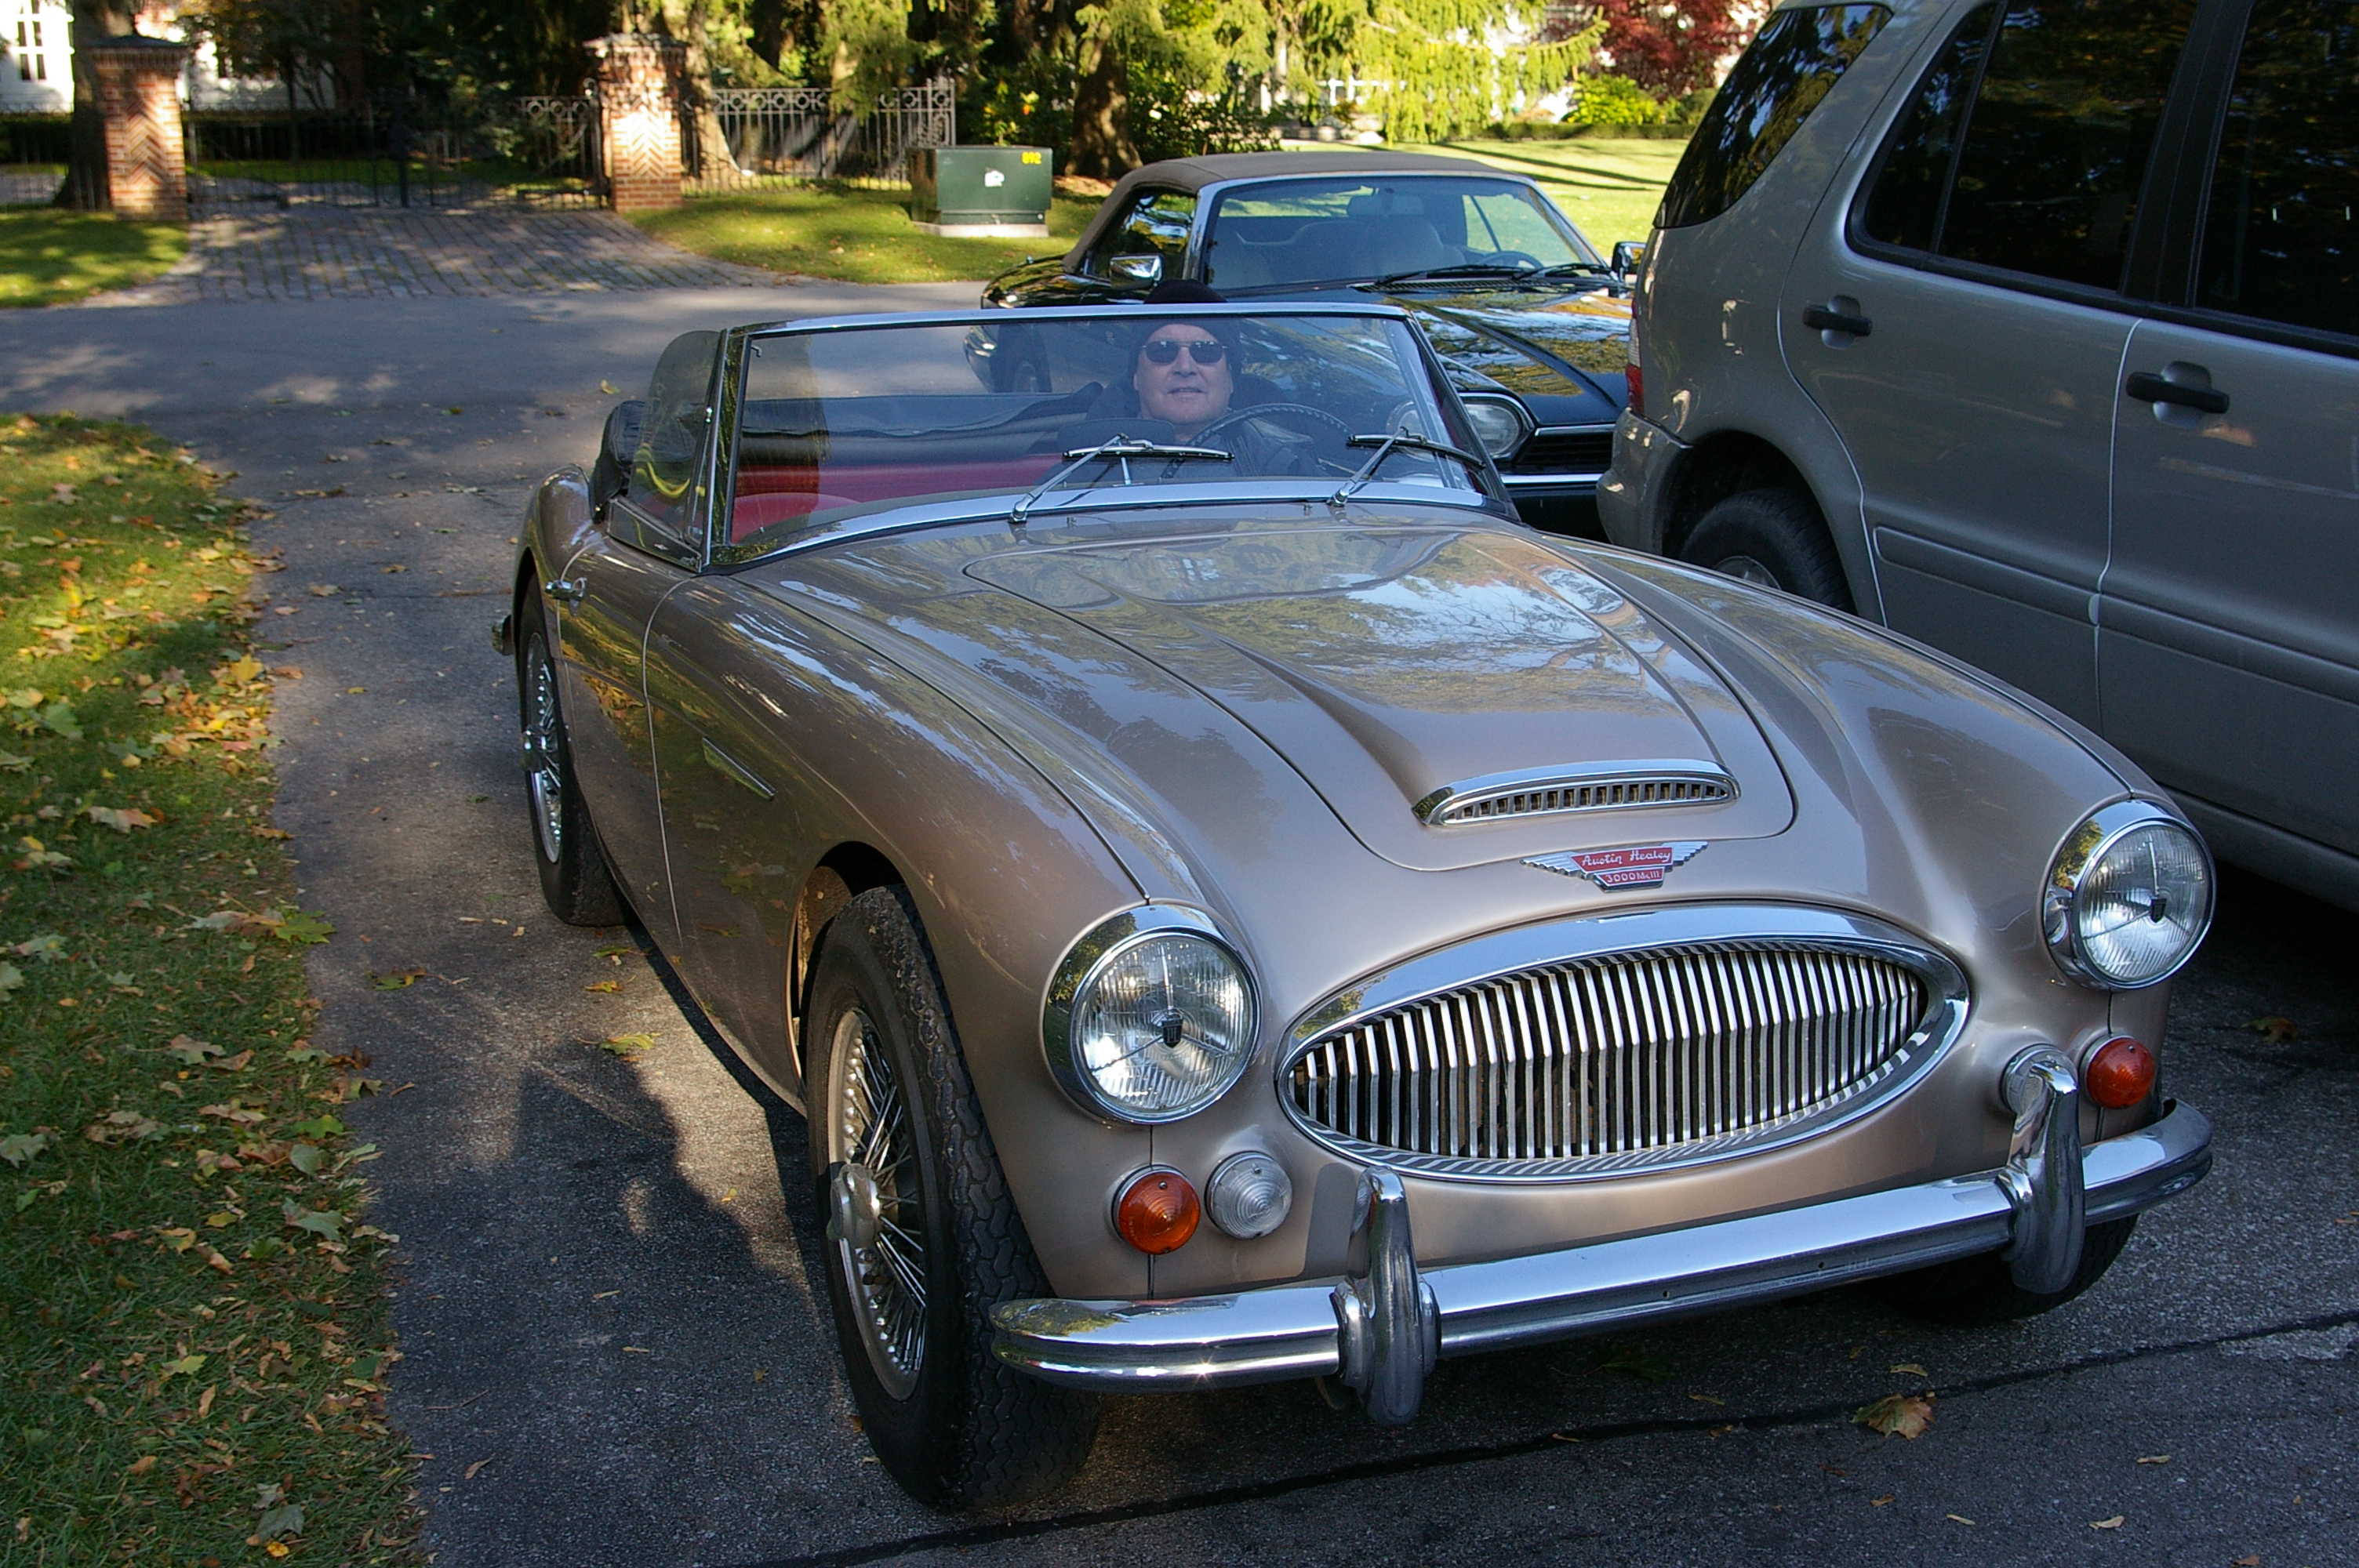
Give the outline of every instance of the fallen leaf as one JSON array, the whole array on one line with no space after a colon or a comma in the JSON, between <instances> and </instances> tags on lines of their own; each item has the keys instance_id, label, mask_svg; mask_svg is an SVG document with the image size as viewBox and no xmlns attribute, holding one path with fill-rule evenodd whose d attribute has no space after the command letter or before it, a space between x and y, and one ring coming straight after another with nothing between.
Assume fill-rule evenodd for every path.
<instances>
[{"instance_id":1,"label":"fallen leaf","mask_svg":"<svg viewBox=\"0 0 2359 1568\"><path fill-rule=\"evenodd\" d=\"M19 1167L52 1146L47 1132L38 1132L11 1134L0 1139L0 1159L5 1159L11 1166Z\"/></svg>"},{"instance_id":2,"label":"fallen leaf","mask_svg":"<svg viewBox=\"0 0 2359 1568\"><path fill-rule=\"evenodd\" d=\"M603 979L585 986L584 990L591 992L612 994L620 992L621 987L620 982L613 979Z\"/></svg>"},{"instance_id":3,"label":"fallen leaf","mask_svg":"<svg viewBox=\"0 0 2359 1568\"><path fill-rule=\"evenodd\" d=\"M1657 1385L1669 1380L1672 1374L1670 1368L1659 1358L1636 1346L1610 1344L1603 1347L1603 1356L1593 1369L1602 1372L1624 1372Z\"/></svg>"},{"instance_id":4,"label":"fallen leaf","mask_svg":"<svg viewBox=\"0 0 2359 1568\"><path fill-rule=\"evenodd\" d=\"M1950 1513L1944 1516L1951 1520L1968 1526L1973 1526L1977 1522L1964 1516Z\"/></svg>"},{"instance_id":5,"label":"fallen leaf","mask_svg":"<svg viewBox=\"0 0 2359 1568\"><path fill-rule=\"evenodd\" d=\"M206 1065L214 1070L227 1072L242 1071L251 1061L255 1054L250 1047L234 1055L208 1062Z\"/></svg>"},{"instance_id":6,"label":"fallen leaf","mask_svg":"<svg viewBox=\"0 0 2359 1568\"><path fill-rule=\"evenodd\" d=\"M145 811L136 808L116 809L94 805L85 808L86 816L94 823L126 835L136 829L156 827L159 819Z\"/></svg>"},{"instance_id":7,"label":"fallen leaf","mask_svg":"<svg viewBox=\"0 0 2359 1568\"><path fill-rule=\"evenodd\" d=\"M2135 1461L2138 1465L2160 1465L2169 1462L2171 1455L2166 1454L2140 1456Z\"/></svg>"},{"instance_id":8,"label":"fallen leaf","mask_svg":"<svg viewBox=\"0 0 2359 1568\"><path fill-rule=\"evenodd\" d=\"M2234 1561L2230 1568L2261 1568L2262 1559L2258 1554L2253 1554Z\"/></svg>"},{"instance_id":9,"label":"fallen leaf","mask_svg":"<svg viewBox=\"0 0 2359 1568\"><path fill-rule=\"evenodd\" d=\"M315 597L332 597L343 591L339 586L330 583L313 583L309 586L309 592Z\"/></svg>"},{"instance_id":10,"label":"fallen leaf","mask_svg":"<svg viewBox=\"0 0 2359 1568\"><path fill-rule=\"evenodd\" d=\"M1700 1393L1691 1392L1688 1397L1693 1401L1705 1403L1716 1406L1724 1406L1726 1401L1721 1399Z\"/></svg>"},{"instance_id":11,"label":"fallen leaf","mask_svg":"<svg viewBox=\"0 0 2359 1568\"><path fill-rule=\"evenodd\" d=\"M2291 1041L2299 1036L2299 1028L2290 1019L2281 1015L2265 1015L2251 1020L2246 1026L2250 1031L2261 1034L2268 1043L2277 1044Z\"/></svg>"},{"instance_id":12,"label":"fallen leaf","mask_svg":"<svg viewBox=\"0 0 2359 1568\"><path fill-rule=\"evenodd\" d=\"M1892 1366L1889 1369L1891 1373L1912 1375L1922 1378L1930 1378L1930 1373L1923 1366L1914 1363L1903 1363Z\"/></svg>"},{"instance_id":13,"label":"fallen leaf","mask_svg":"<svg viewBox=\"0 0 2359 1568\"><path fill-rule=\"evenodd\" d=\"M2104 1519L2091 1521L2091 1528L2102 1530L2118 1530L2125 1521L2125 1516L2117 1514Z\"/></svg>"},{"instance_id":14,"label":"fallen leaf","mask_svg":"<svg viewBox=\"0 0 2359 1568\"><path fill-rule=\"evenodd\" d=\"M1847 1472L1840 1468L1821 1463L1818 1467L1823 1472L1836 1476L1840 1478L1847 1478Z\"/></svg>"},{"instance_id":15,"label":"fallen leaf","mask_svg":"<svg viewBox=\"0 0 2359 1568\"><path fill-rule=\"evenodd\" d=\"M207 1058L223 1054L222 1047L181 1033L174 1038L165 1049L185 1064L190 1065L201 1065Z\"/></svg>"},{"instance_id":16,"label":"fallen leaf","mask_svg":"<svg viewBox=\"0 0 2359 1568\"><path fill-rule=\"evenodd\" d=\"M323 1151L315 1145L308 1143L295 1143L288 1151L288 1160L299 1171L307 1175L316 1174L321 1167L324 1158Z\"/></svg>"},{"instance_id":17,"label":"fallen leaf","mask_svg":"<svg viewBox=\"0 0 2359 1568\"><path fill-rule=\"evenodd\" d=\"M491 1463L491 1459L487 1458L472 1463L466 1469L463 1476L463 1479L472 1481L479 1472Z\"/></svg>"},{"instance_id":18,"label":"fallen leaf","mask_svg":"<svg viewBox=\"0 0 2359 1568\"><path fill-rule=\"evenodd\" d=\"M1913 1442L1928 1428L1933 1417L1931 1400L1929 1396L1893 1394L1862 1407L1854 1413L1852 1421L1881 1434L1897 1434Z\"/></svg>"},{"instance_id":19,"label":"fallen leaf","mask_svg":"<svg viewBox=\"0 0 2359 1568\"><path fill-rule=\"evenodd\" d=\"M266 1113L261 1110L244 1108L234 1100L226 1103L203 1107L197 1112L201 1116L215 1117L236 1125L244 1126L255 1124L266 1120Z\"/></svg>"},{"instance_id":20,"label":"fallen leaf","mask_svg":"<svg viewBox=\"0 0 2359 1568\"><path fill-rule=\"evenodd\" d=\"M1888 1504L1895 1500L1896 1494L1886 1494L1881 1497L1870 1500L1870 1506L1880 1508Z\"/></svg>"},{"instance_id":21,"label":"fallen leaf","mask_svg":"<svg viewBox=\"0 0 2359 1568\"><path fill-rule=\"evenodd\" d=\"M382 990L405 989L429 973L422 967L381 972L370 971L368 977L374 988Z\"/></svg>"},{"instance_id":22,"label":"fallen leaf","mask_svg":"<svg viewBox=\"0 0 2359 1568\"><path fill-rule=\"evenodd\" d=\"M332 1211L319 1211L307 1209L289 1199L282 1199L281 1207L285 1224L290 1227L314 1234L332 1241L341 1240L343 1217Z\"/></svg>"},{"instance_id":23,"label":"fallen leaf","mask_svg":"<svg viewBox=\"0 0 2359 1568\"><path fill-rule=\"evenodd\" d=\"M600 1048L615 1054L626 1057L653 1048L658 1044L651 1034L638 1033L610 1036L600 1042Z\"/></svg>"},{"instance_id":24,"label":"fallen leaf","mask_svg":"<svg viewBox=\"0 0 2359 1568\"><path fill-rule=\"evenodd\" d=\"M609 381L602 379L599 384L602 393L608 395L615 395L619 394L619 389L613 385Z\"/></svg>"}]
</instances>

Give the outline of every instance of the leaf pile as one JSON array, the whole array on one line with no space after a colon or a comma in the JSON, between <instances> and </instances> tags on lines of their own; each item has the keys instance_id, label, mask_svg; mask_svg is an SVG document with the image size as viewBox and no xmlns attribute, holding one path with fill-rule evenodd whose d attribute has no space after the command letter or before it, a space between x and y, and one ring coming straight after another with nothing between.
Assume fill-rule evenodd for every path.
<instances>
[{"instance_id":1,"label":"leaf pile","mask_svg":"<svg viewBox=\"0 0 2359 1568\"><path fill-rule=\"evenodd\" d=\"M408 1535L406 1450L383 1420L383 1377L398 1357L387 1336L382 1251L396 1240L366 1222L368 1146L353 1144L336 1109L376 1084L310 1045L302 953L333 931L294 900L283 847L268 834L268 678L246 647L255 579L277 566L249 550L234 500L153 435L123 426L0 416L0 1494L10 1500L0 1552L8 1562L391 1562Z\"/></svg>"}]
</instances>

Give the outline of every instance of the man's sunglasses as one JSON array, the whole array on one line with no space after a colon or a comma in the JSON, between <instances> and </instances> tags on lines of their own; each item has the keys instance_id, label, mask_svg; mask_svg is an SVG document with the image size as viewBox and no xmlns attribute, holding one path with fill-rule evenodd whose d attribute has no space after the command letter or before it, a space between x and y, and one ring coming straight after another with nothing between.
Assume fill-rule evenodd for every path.
<instances>
[{"instance_id":1,"label":"man's sunglasses","mask_svg":"<svg viewBox=\"0 0 2359 1568\"><path fill-rule=\"evenodd\" d=\"M1216 340L1190 341L1185 345L1194 362L1201 366L1221 363L1226 355L1225 346ZM1170 365L1178 360L1182 343L1170 340L1155 340L1144 345L1143 355L1150 362L1157 365Z\"/></svg>"}]
</instances>

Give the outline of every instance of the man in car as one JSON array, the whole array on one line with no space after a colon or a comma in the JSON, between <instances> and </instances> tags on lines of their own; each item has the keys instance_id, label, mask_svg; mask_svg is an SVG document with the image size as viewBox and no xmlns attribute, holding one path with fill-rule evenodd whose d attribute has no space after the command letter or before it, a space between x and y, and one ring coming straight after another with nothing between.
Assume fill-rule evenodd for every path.
<instances>
[{"instance_id":1,"label":"man in car","mask_svg":"<svg viewBox=\"0 0 2359 1568\"><path fill-rule=\"evenodd\" d=\"M1208 428L1215 431L1211 444L1232 454L1229 474L1234 477L1268 477L1319 473L1320 470L1301 435L1247 417L1230 418L1233 413L1249 415L1254 403L1268 400L1266 386L1257 397L1250 376L1245 399L1239 404L1237 362L1240 342L1233 318L1213 317L1178 320L1149 320L1133 338L1131 386L1140 416L1169 423L1176 441L1189 444ZM1147 297L1149 305L1223 303L1223 296L1199 282L1184 280L1159 287Z\"/></svg>"}]
</instances>

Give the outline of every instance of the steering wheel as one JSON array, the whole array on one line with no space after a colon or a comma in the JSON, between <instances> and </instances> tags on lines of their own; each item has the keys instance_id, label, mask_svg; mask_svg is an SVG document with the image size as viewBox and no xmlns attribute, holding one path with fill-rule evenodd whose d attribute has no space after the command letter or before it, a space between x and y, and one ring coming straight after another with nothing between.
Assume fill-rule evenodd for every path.
<instances>
[{"instance_id":1,"label":"steering wheel","mask_svg":"<svg viewBox=\"0 0 2359 1568\"><path fill-rule=\"evenodd\" d=\"M1528 264L1532 270L1538 271L1543 269L1543 264L1536 257L1527 253L1512 250L1501 250L1484 254L1479 259L1481 263L1488 265L1513 265L1518 263Z\"/></svg>"},{"instance_id":2,"label":"steering wheel","mask_svg":"<svg viewBox=\"0 0 2359 1568\"><path fill-rule=\"evenodd\" d=\"M1251 419L1269 418L1284 427L1288 417L1324 427L1347 443L1353 433L1349 424L1324 411L1300 403L1277 402L1234 410L1202 428L1189 442L1193 445L1208 445L1210 437L1229 427Z\"/></svg>"}]
</instances>

